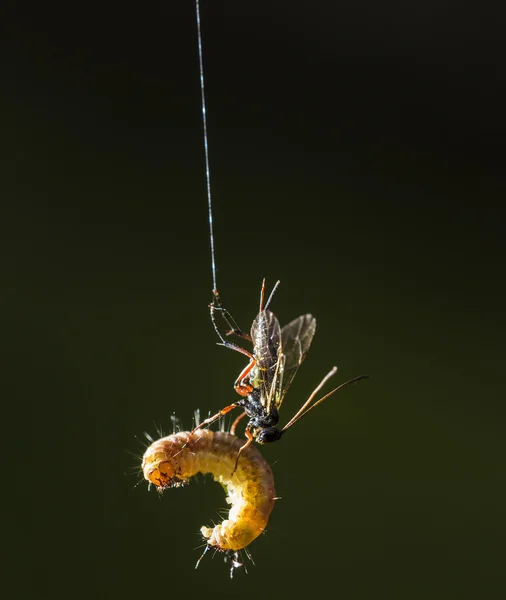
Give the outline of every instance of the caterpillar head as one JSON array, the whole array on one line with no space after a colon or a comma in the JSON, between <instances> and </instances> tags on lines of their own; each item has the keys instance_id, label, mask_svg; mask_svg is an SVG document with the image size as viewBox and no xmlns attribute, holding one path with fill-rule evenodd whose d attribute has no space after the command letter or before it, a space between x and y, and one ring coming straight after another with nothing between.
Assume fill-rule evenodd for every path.
<instances>
[{"instance_id":1,"label":"caterpillar head","mask_svg":"<svg viewBox=\"0 0 506 600\"><path fill-rule=\"evenodd\" d=\"M165 460L157 461L147 461L145 458L143 468L144 477L158 489L161 490L172 487L179 487L186 484L187 480L179 474L180 468L172 461Z\"/></svg>"}]
</instances>

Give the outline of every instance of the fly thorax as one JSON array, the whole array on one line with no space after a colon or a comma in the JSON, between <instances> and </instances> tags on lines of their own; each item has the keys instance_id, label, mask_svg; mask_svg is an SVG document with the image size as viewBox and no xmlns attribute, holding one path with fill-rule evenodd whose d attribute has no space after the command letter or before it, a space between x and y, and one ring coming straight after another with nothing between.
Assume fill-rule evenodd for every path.
<instances>
[{"instance_id":1,"label":"fly thorax","mask_svg":"<svg viewBox=\"0 0 506 600\"><path fill-rule=\"evenodd\" d=\"M260 370L258 366L255 366L251 371L248 376L249 384L254 388L258 388L263 382L263 378Z\"/></svg>"},{"instance_id":2,"label":"fly thorax","mask_svg":"<svg viewBox=\"0 0 506 600\"><path fill-rule=\"evenodd\" d=\"M268 415L263 418L263 426L269 428L274 426L278 424L279 419L279 415L278 411L276 407L272 406Z\"/></svg>"},{"instance_id":3,"label":"fly thorax","mask_svg":"<svg viewBox=\"0 0 506 600\"><path fill-rule=\"evenodd\" d=\"M250 418L258 417L264 414L264 410L261 401L261 393L259 388L254 388L247 396L238 403L243 406L246 413Z\"/></svg>"}]
</instances>

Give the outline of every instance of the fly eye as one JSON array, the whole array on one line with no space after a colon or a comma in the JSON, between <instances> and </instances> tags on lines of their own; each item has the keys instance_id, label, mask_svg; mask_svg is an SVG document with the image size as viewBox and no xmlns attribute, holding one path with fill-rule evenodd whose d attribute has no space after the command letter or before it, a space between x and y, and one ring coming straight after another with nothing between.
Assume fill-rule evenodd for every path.
<instances>
[{"instance_id":1,"label":"fly eye","mask_svg":"<svg viewBox=\"0 0 506 600\"><path fill-rule=\"evenodd\" d=\"M261 444L273 442L279 440L281 437L281 432L275 427L268 427L261 430L257 436L256 441Z\"/></svg>"}]
</instances>

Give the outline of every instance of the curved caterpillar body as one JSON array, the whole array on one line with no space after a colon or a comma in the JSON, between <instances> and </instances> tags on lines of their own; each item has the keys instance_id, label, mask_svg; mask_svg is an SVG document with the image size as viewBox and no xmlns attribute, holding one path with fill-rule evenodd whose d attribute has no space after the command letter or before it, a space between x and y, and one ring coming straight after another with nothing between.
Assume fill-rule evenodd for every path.
<instances>
[{"instance_id":1,"label":"curved caterpillar body","mask_svg":"<svg viewBox=\"0 0 506 600\"><path fill-rule=\"evenodd\" d=\"M142 465L144 477L161 491L167 488L180 486L188 483L189 479L198 473L210 473L227 491L227 500L231 505L228 518L213 528L202 526L201 531L207 543L206 551L212 547L221 551L231 551L235 553L246 547L264 531L274 504L275 494L273 475L271 469L256 447L250 446L242 452L240 462L234 472L236 457L244 441L229 433L201 429L190 435L190 432L181 432L159 439L150 445L144 455ZM235 555L232 569L239 564Z\"/></svg>"}]
</instances>

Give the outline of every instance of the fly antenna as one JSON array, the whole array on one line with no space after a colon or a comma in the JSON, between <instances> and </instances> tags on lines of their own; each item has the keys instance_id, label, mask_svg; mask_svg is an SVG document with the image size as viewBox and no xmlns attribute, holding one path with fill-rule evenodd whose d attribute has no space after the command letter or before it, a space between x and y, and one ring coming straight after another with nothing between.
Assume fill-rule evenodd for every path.
<instances>
[{"instance_id":1,"label":"fly antenna","mask_svg":"<svg viewBox=\"0 0 506 600\"><path fill-rule=\"evenodd\" d=\"M279 278L277 282L276 280L276 285L273 287L269 297L265 305L264 306L265 294L265 276L262 280L262 286L260 289L260 307L258 310L259 313L269 308L269 304L272 302L272 298L276 292L278 288L280 283Z\"/></svg>"},{"instance_id":2,"label":"fly antenna","mask_svg":"<svg viewBox=\"0 0 506 600\"><path fill-rule=\"evenodd\" d=\"M200 75L200 83L203 131L205 160L206 184L208 207L208 216L210 239L211 261L213 285L213 293L215 298L219 298L217 290L215 253L214 238L212 204L211 187L209 156L209 149L207 129L207 115L205 94L202 42L200 10L200 0L196 0L196 16L198 40L199 71Z\"/></svg>"},{"instance_id":3,"label":"fly antenna","mask_svg":"<svg viewBox=\"0 0 506 600\"><path fill-rule=\"evenodd\" d=\"M325 376L300 409L284 427L281 431L281 435L299 420L310 412L314 408L339 390L349 385L354 384L363 379L369 378L367 375L363 375L356 377L341 384L311 405L311 403L316 395L330 378L338 371L337 367L333 367L331 371Z\"/></svg>"},{"instance_id":4,"label":"fly antenna","mask_svg":"<svg viewBox=\"0 0 506 600\"><path fill-rule=\"evenodd\" d=\"M265 286L265 277L262 282L260 296L259 313L261 313L264 309Z\"/></svg>"},{"instance_id":5,"label":"fly antenna","mask_svg":"<svg viewBox=\"0 0 506 600\"><path fill-rule=\"evenodd\" d=\"M270 305L274 295L278 288L280 284L280 280L278 280L272 290L270 294L263 310L267 310ZM262 296L262 302L263 300L263 294ZM265 278L264 280L264 285L265 283Z\"/></svg>"}]
</instances>

